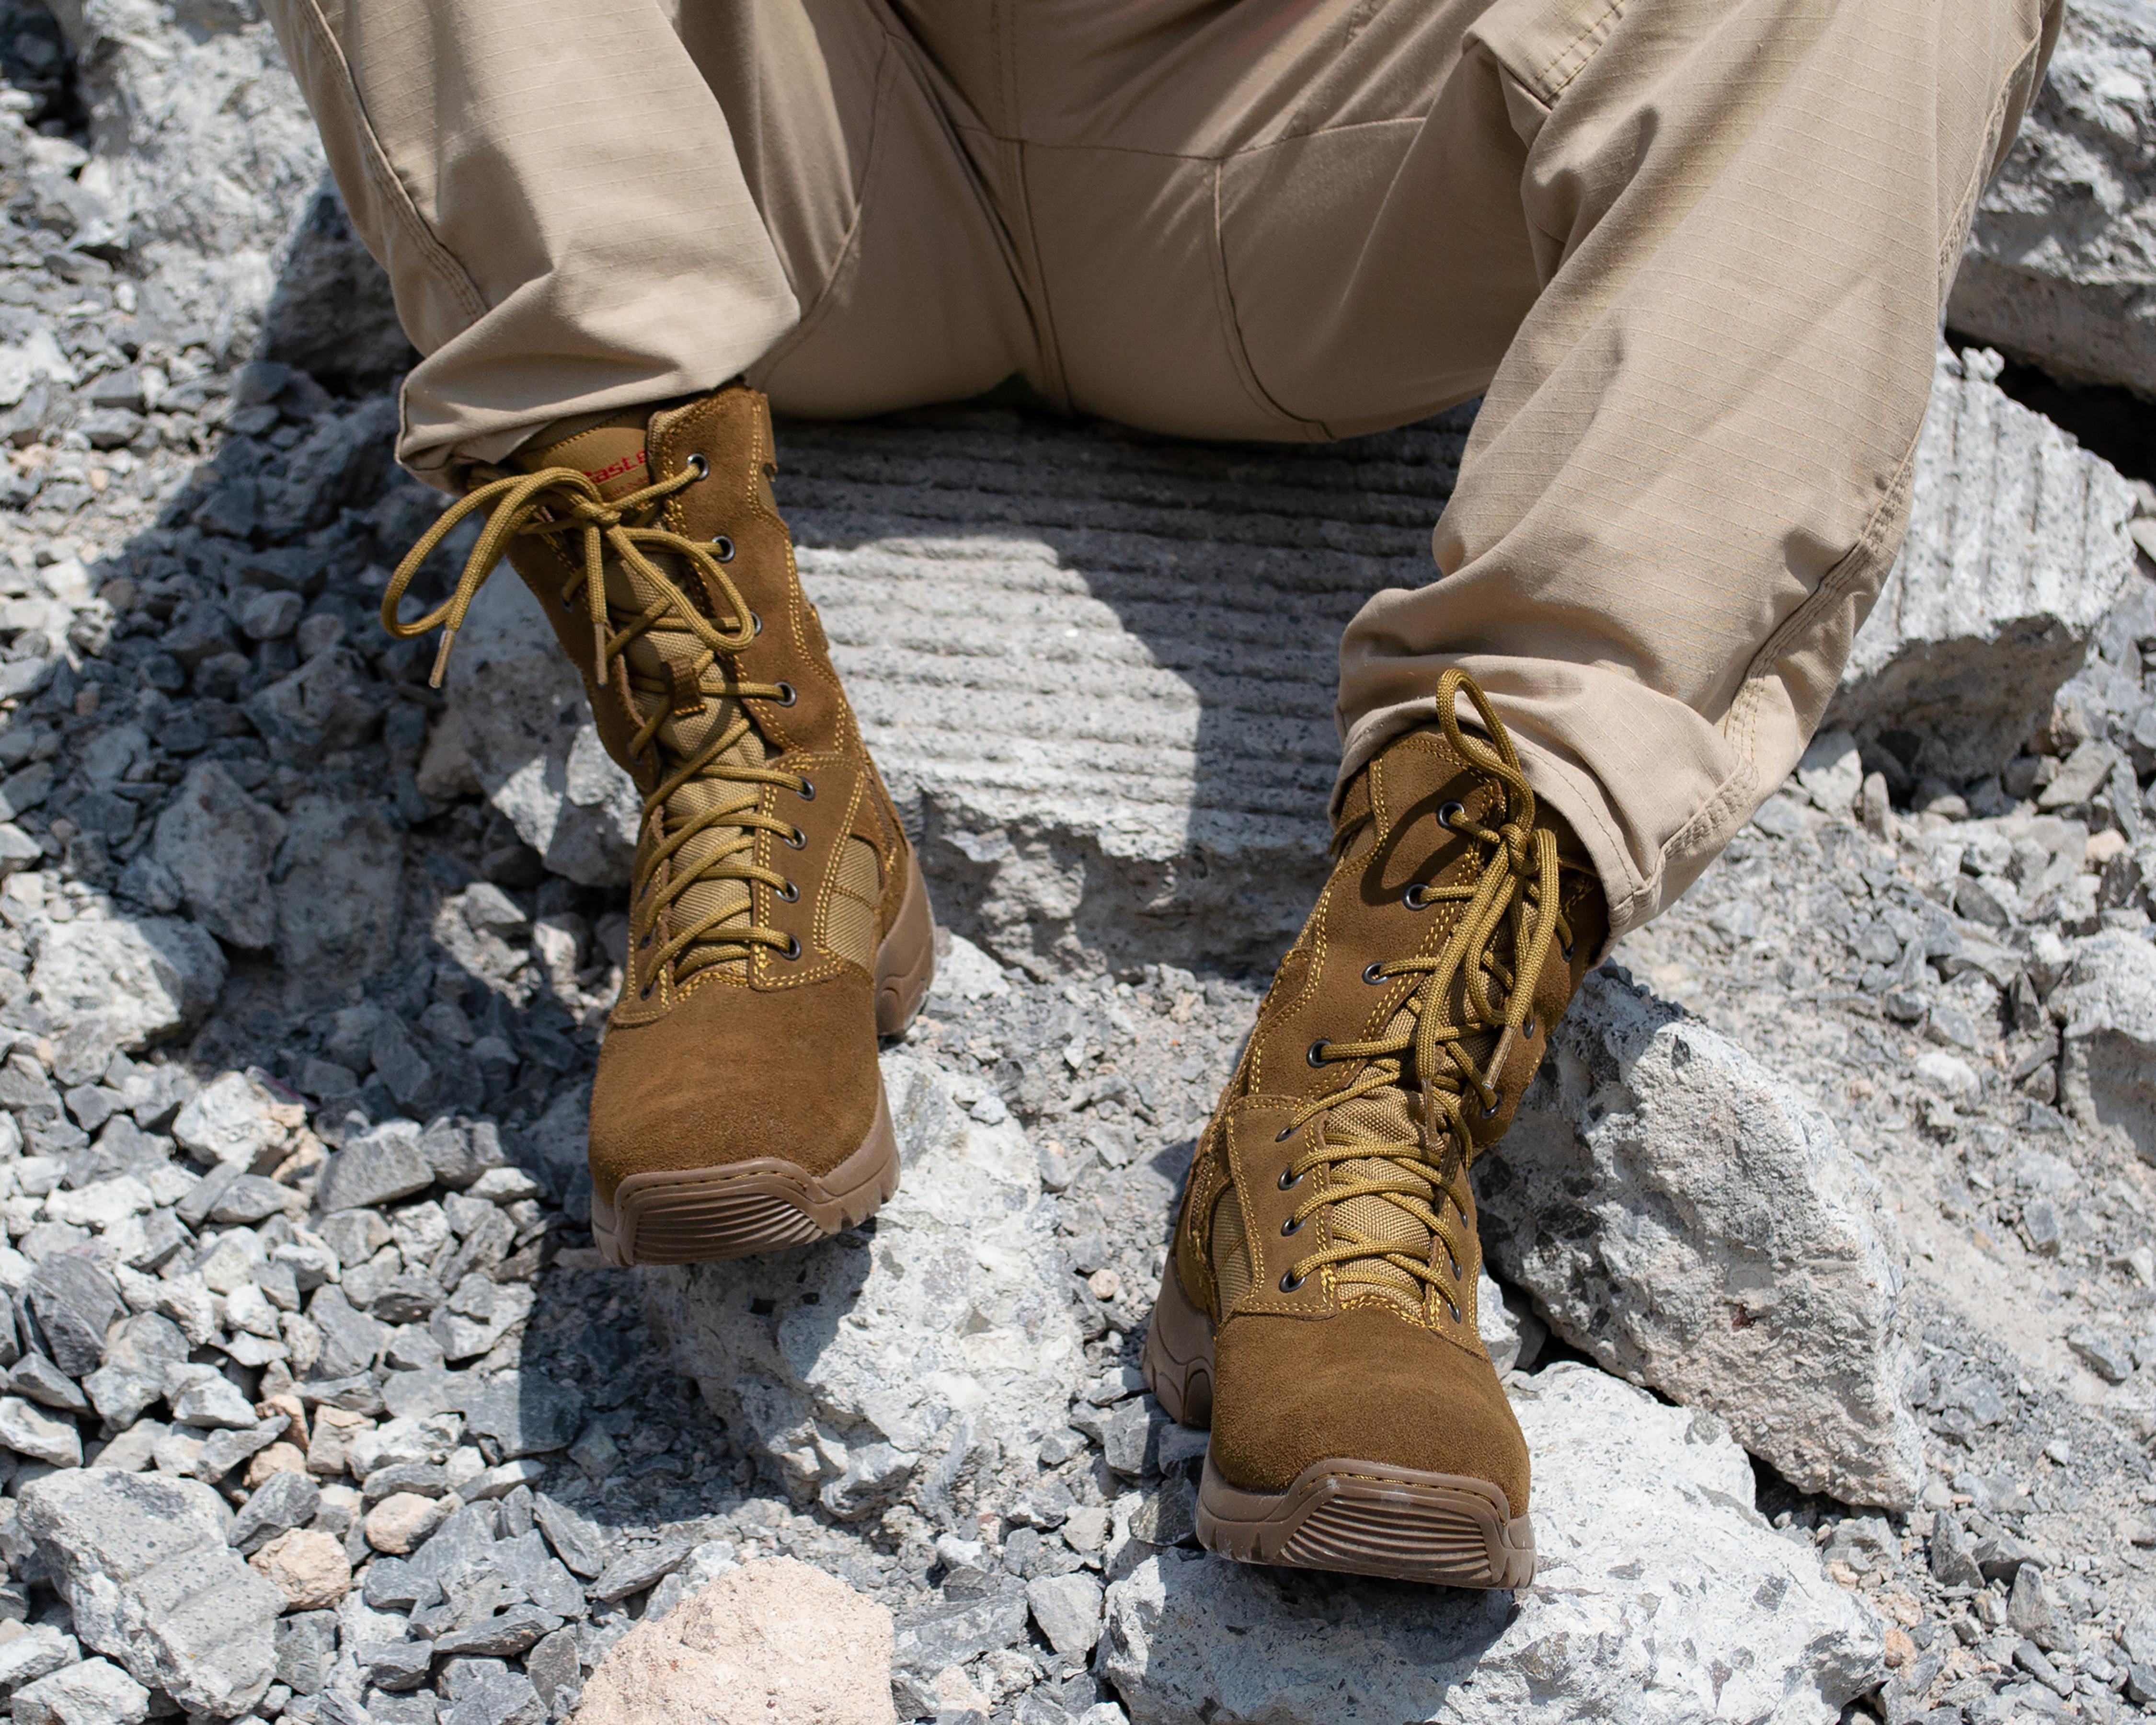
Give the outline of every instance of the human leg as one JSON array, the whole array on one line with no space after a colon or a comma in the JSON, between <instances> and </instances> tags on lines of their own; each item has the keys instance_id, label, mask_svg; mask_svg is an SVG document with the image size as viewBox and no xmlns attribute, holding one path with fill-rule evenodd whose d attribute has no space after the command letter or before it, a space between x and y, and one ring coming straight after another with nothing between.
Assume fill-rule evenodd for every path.
<instances>
[{"instance_id":1,"label":"human leg","mask_svg":"<svg viewBox=\"0 0 2156 1725\"><path fill-rule=\"evenodd\" d=\"M1200 1538L1234 1556L1471 1584L1514 1585L1532 1567L1526 1454L1471 1327L1475 1230L1466 1166L1502 1129L1594 949L1679 892L1796 759L1899 537L1940 305L1973 199L2040 70L2048 25L2035 1L1951 14L1936 4L1518 6L1502 1L1428 49L1447 74L1437 100L1399 137L1378 122L1291 127L1214 163L1229 336L1272 408L1327 433L1412 417L1491 380L1456 490L1436 534L1440 580L1374 598L1345 638L1335 873L1264 1004L1245 1059L1198 1147L1146 1356L1148 1374L1169 1410L1214 1431L1200 1500ZM1459 272L1490 269L1485 317L1450 321L1450 285L1421 291L1442 242L1418 213L1462 208L1484 223ZM1461 178L1480 153L1491 177L1481 198Z\"/></svg>"},{"instance_id":2,"label":"human leg","mask_svg":"<svg viewBox=\"0 0 2156 1725\"><path fill-rule=\"evenodd\" d=\"M863 259L862 208L874 199L882 234L936 251L960 310L982 217L958 171L952 198L908 223L884 208L916 184L953 188L947 128L886 13L855 0L742 0L675 15L650 0L517 0L508 7L283 0L277 14L361 234L389 269L404 323L425 354L405 388L404 459L463 498L404 562L385 596L384 623L403 636L443 628L443 659L480 588L505 558L530 588L585 684L603 742L643 793L626 978L599 1057L590 1130L594 1238L614 1262L680 1262L793 1245L854 1226L891 1192L899 1166L875 1048L917 1010L933 963L928 906L917 865L844 696L768 485L776 458L764 397L727 379L757 363L784 377L787 337L813 329L839 281L881 280L885 333L904 311L892 284L921 280L920 259L884 243ZM945 342L870 344L805 375L857 409L957 393L983 365L1005 375L992 319L958 317ZM455 521L477 512L487 526L449 599L421 617L401 610L418 564ZM993 300L998 279L977 271L975 300Z\"/></svg>"}]
</instances>

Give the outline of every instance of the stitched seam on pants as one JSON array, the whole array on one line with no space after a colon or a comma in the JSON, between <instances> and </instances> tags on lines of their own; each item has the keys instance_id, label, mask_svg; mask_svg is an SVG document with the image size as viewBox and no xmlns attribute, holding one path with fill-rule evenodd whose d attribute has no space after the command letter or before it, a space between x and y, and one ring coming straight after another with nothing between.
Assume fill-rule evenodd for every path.
<instances>
[{"instance_id":1,"label":"stitched seam on pants","mask_svg":"<svg viewBox=\"0 0 2156 1725\"><path fill-rule=\"evenodd\" d=\"M1211 163L1213 223L1212 264L1218 314L1232 370L1254 405L1316 441L1331 435L1322 423L1308 420L1291 413L1271 398L1255 373L1240 326L1227 266L1221 195L1224 162L1217 159Z\"/></svg>"},{"instance_id":2,"label":"stitched seam on pants","mask_svg":"<svg viewBox=\"0 0 2156 1725\"><path fill-rule=\"evenodd\" d=\"M1661 850L1665 869L1671 857L1712 837L1722 824L1755 800L1758 776L1755 751L1758 714L1790 637L1808 629L1819 612L1840 599L1885 560L1879 555L1881 524L1897 516L1911 487L1922 428L1922 422L1881 502L1869 516L1851 551L1763 643L1721 728L1743 763ZM1988 154L1980 157L1943 243L1938 268L1943 285L1951 262L1958 260L1963 244L1958 238L1987 178ZM2012 73L2002 82L1985 135L1996 140L2014 85L2041 46L2041 37L2016 58ZM1659 886L1659 876L1635 897L1645 898Z\"/></svg>"},{"instance_id":3,"label":"stitched seam on pants","mask_svg":"<svg viewBox=\"0 0 2156 1725\"><path fill-rule=\"evenodd\" d=\"M1574 37L1533 73L1532 84L1524 77L1521 82L1547 105L1552 105L1589 62L1612 31L1623 10L1626 0L1608 0L1605 5Z\"/></svg>"},{"instance_id":4,"label":"stitched seam on pants","mask_svg":"<svg viewBox=\"0 0 2156 1725\"><path fill-rule=\"evenodd\" d=\"M1884 561L1879 552L1885 524L1897 516L1911 487L1922 429L1921 424L1895 475L1849 552L1770 634L1755 655L1721 728L1742 763L1685 825L1661 848L1663 867L1635 899L1656 891L1671 858L1712 837L1734 814L1754 802L1758 777L1755 749L1758 713L1792 639L1810 630L1819 614L1844 598L1861 581L1869 578Z\"/></svg>"},{"instance_id":5,"label":"stitched seam on pants","mask_svg":"<svg viewBox=\"0 0 2156 1725\"><path fill-rule=\"evenodd\" d=\"M404 226L429 267L450 290L473 323L478 321L490 308L469 274L427 223L393 167L366 109L342 49L316 0L301 0L302 13L342 75L352 105L353 117L363 140L362 158L370 178Z\"/></svg>"}]
</instances>

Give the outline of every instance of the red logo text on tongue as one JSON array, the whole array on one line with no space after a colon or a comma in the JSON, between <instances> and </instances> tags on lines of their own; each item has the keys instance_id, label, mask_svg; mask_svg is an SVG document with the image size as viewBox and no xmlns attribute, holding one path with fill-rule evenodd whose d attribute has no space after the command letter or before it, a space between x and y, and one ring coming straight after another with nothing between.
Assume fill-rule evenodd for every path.
<instances>
[{"instance_id":1,"label":"red logo text on tongue","mask_svg":"<svg viewBox=\"0 0 2156 1725\"><path fill-rule=\"evenodd\" d=\"M583 470L586 477L603 488L613 480L633 472L640 472L646 465L646 451L639 447L632 453L625 454L598 468Z\"/></svg>"}]
</instances>

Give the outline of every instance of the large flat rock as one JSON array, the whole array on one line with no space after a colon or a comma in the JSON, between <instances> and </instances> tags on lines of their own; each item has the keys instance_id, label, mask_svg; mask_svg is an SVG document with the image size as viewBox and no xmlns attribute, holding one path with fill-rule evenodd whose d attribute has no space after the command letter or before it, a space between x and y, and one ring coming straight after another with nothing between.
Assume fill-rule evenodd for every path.
<instances>
[{"instance_id":1,"label":"large flat rock","mask_svg":"<svg viewBox=\"0 0 2156 1725\"><path fill-rule=\"evenodd\" d=\"M1108 1590L1106 1630L1096 1669L1116 1686L1135 1725L1395 1725L1423 1720L1460 1725L1554 1725L1620 1719L1634 1725L1740 1720L1759 1725L1828 1725L1883 1675L1880 1625L1858 1601L1827 1579L1811 1546L1777 1535L1753 1510L1751 1464L1715 1419L1670 1408L1589 1368L1561 1363L1514 1387L1514 1402L1533 1454L1537 1573L1532 1587L1515 1594L1435 1589L1259 1568L1171 1551L1148 1558Z\"/></svg>"},{"instance_id":2,"label":"large flat rock","mask_svg":"<svg viewBox=\"0 0 2156 1725\"><path fill-rule=\"evenodd\" d=\"M1909 1509L1923 1480L1922 1431L1903 1393L1912 1363L1899 1328L1905 1255L1876 1183L1814 1105L1726 1037L1606 970L1589 975L1512 1129L1476 1168L1484 1245L1501 1272L1529 1291L1556 1332L1612 1372L1727 1419L1741 1443L1800 1486L1849 1502Z\"/></svg>"},{"instance_id":3,"label":"large flat rock","mask_svg":"<svg viewBox=\"0 0 2156 1725\"><path fill-rule=\"evenodd\" d=\"M898 1194L878 1212L874 1226L806 1250L644 1273L645 1309L692 1378L775 1476L841 1518L859 1518L901 1500L952 1519L1034 1477L1042 1440L1060 1429L1085 1372L1049 1200L1040 1186L1033 1152L1014 1120L985 1125L963 1111L942 1072L902 1050L884 1055L884 1075L906 1171Z\"/></svg>"}]
</instances>

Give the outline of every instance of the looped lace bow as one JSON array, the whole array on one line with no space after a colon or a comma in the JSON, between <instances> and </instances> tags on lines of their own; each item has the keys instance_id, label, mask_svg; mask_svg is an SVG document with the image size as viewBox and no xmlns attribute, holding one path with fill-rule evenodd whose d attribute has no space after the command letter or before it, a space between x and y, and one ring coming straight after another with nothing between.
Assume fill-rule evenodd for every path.
<instances>
[{"instance_id":1,"label":"looped lace bow","mask_svg":"<svg viewBox=\"0 0 2156 1725\"><path fill-rule=\"evenodd\" d=\"M1553 942L1569 956L1573 937L1560 906L1557 837L1535 824L1536 800L1510 737L1483 692L1464 671L1451 670L1440 681L1436 706L1446 742L1502 793L1488 821L1475 821L1460 803L1446 803L1439 819L1486 852L1486 865L1470 886L1408 888L1404 901L1414 909L1452 901L1462 906L1440 952L1383 961L1365 973L1370 981L1417 975L1422 978L1381 1034L1352 1041L1319 1040L1310 1050L1312 1063L1366 1062L1350 1085L1301 1105L1281 1137L1286 1140L1319 1116L1329 1116L1317 1141L1288 1167L1281 1184L1291 1188L1313 1168L1364 1164L1334 1175L1296 1208L1286 1228L1291 1235L1319 1210L1332 1209L1332 1242L1295 1262L1281 1283L1286 1291L1325 1266L1381 1263L1441 1294L1457 1317L1458 1309L1428 1253L1401 1249L1409 1242L1442 1244L1455 1283L1466 1254L1464 1179L1475 1148L1474 1127L1500 1111L1502 1070L1530 1023L1533 989ZM1368 1199L1419 1225L1409 1230L1357 1227L1339 1206ZM1392 1115L1418 1129L1400 1137L1348 1122L1345 1115ZM1489 741L1462 730L1455 707L1461 692L1471 700ZM1334 835L1335 854L1344 854L1368 814L1346 821Z\"/></svg>"},{"instance_id":2,"label":"looped lace bow","mask_svg":"<svg viewBox=\"0 0 2156 1725\"><path fill-rule=\"evenodd\" d=\"M385 629L401 640L443 630L429 684L441 686L456 635L478 593L520 536L576 541L562 603L583 603L592 624L593 681L616 692L637 726L626 747L631 758L650 756L654 787L644 796L644 822L660 822L661 842L640 849L631 908L631 939L646 950L663 915L699 881L760 881L782 895L795 891L787 876L752 859L758 829L798 849L799 829L759 809L762 785L814 794L806 778L737 758L752 722L742 709L668 771L660 735L669 720L723 696L791 703L794 692L786 684L742 682L727 675L716 689L702 682L706 670L750 644L761 625L712 547L654 524L666 500L708 475L705 458L693 454L684 470L608 503L586 474L566 466L487 479L446 509L401 561L383 593L381 611ZM687 954L698 965L742 958L759 945L794 957L801 950L791 935L741 919L742 906L731 904L690 920L665 939L644 968L651 978ZM408 622L398 613L418 568L462 520L483 510L490 512L448 599ZM667 634L690 635L702 650L664 679L635 674L623 655L641 636ZM658 559L678 559L703 581L725 614L723 624L704 613ZM668 823L668 803L696 781L722 783L733 789ZM640 603L610 604L604 573L609 554L626 573ZM716 838L686 857L683 848L706 833ZM673 863L663 889L649 891L658 871ZM706 938L726 924L721 942Z\"/></svg>"}]
</instances>

